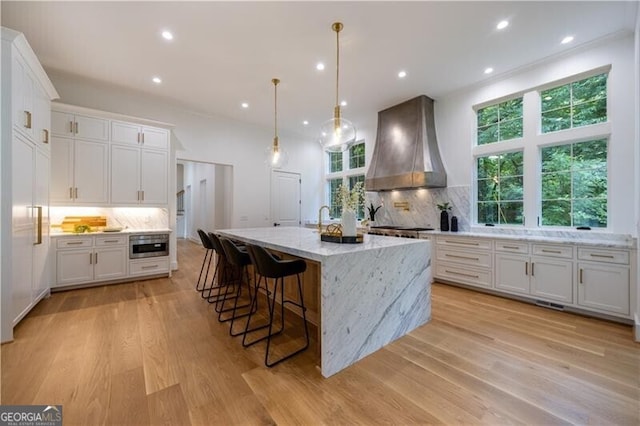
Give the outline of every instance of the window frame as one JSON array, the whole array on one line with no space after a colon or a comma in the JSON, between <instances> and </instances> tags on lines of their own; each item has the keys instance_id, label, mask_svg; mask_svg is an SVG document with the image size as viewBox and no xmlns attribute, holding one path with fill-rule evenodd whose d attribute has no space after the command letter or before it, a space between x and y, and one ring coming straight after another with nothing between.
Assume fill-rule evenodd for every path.
<instances>
[{"instance_id":1,"label":"window frame","mask_svg":"<svg viewBox=\"0 0 640 426\"><path fill-rule=\"evenodd\" d=\"M359 176L366 177L367 149L364 139L360 139L351 148L362 144L364 147L364 151L363 155L365 164L361 167L350 169L351 149L341 152L342 156L342 171L330 172L331 153L324 151L326 164L324 169L325 173L324 180L325 195L324 198L325 204L329 206L332 213L335 213L332 199L331 198L331 181L337 179L341 179L343 185L348 187L350 178ZM341 211L340 215L334 216L329 215L332 220L339 220L341 217ZM359 220L364 219L364 208L363 210L362 218L358 215Z\"/></svg>"},{"instance_id":2,"label":"window frame","mask_svg":"<svg viewBox=\"0 0 640 426\"><path fill-rule=\"evenodd\" d=\"M490 155L495 155L523 149L523 225L503 224L495 224L494 227L505 228L552 230L576 230L575 226L558 226L542 225L542 177L541 172L542 148L553 145L572 144L590 140L607 139L607 227L593 227L595 232L610 232L611 224L611 151L612 130L611 117L611 75L607 76L606 94L607 100L606 107L607 119L603 122L546 133L541 132L542 118L542 102L541 95L542 91L603 74L610 74L611 66L607 65L539 85L498 98L473 105L472 109L474 117L472 130L471 165L472 175L470 200L471 204L470 220L473 227L484 227L484 223L478 223L478 204L477 195L478 191L477 158ZM501 103L519 96L523 96L523 137L499 142L477 145L477 111L487 106Z\"/></svg>"}]
</instances>

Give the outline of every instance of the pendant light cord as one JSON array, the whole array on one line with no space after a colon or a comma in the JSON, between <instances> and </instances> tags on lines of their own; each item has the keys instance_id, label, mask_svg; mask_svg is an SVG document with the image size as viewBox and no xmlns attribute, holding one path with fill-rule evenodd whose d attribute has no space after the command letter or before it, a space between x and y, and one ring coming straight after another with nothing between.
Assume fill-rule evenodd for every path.
<instances>
[{"instance_id":1,"label":"pendant light cord","mask_svg":"<svg viewBox=\"0 0 640 426\"><path fill-rule=\"evenodd\" d=\"M277 86L280 81L279 79L274 78L272 81L274 85L274 145L278 144L277 143L278 136L277 127Z\"/></svg>"},{"instance_id":2,"label":"pendant light cord","mask_svg":"<svg viewBox=\"0 0 640 426\"><path fill-rule=\"evenodd\" d=\"M336 47L337 45L336 52L336 106L339 106L339 74L340 54L339 33L342 28L342 24L337 23L333 25L336 32Z\"/></svg>"}]
</instances>

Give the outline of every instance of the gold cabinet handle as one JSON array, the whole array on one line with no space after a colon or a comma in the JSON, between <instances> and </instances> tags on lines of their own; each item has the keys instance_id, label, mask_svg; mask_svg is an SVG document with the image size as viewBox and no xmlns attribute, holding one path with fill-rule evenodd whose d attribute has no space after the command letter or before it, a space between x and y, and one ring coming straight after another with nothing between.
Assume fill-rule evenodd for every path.
<instances>
[{"instance_id":1,"label":"gold cabinet handle","mask_svg":"<svg viewBox=\"0 0 640 426\"><path fill-rule=\"evenodd\" d=\"M533 261L531 264L531 276L534 276L534 267L535 263Z\"/></svg>"},{"instance_id":2,"label":"gold cabinet handle","mask_svg":"<svg viewBox=\"0 0 640 426\"><path fill-rule=\"evenodd\" d=\"M93 264L93 253L90 253L90 264Z\"/></svg>"},{"instance_id":3,"label":"gold cabinet handle","mask_svg":"<svg viewBox=\"0 0 640 426\"><path fill-rule=\"evenodd\" d=\"M78 123L76 122L74 122L74 132L77 136L78 132Z\"/></svg>"},{"instance_id":4,"label":"gold cabinet handle","mask_svg":"<svg viewBox=\"0 0 640 426\"><path fill-rule=\"evenodd\" d=\"M144 201L144 192L146 191L142 190L141 193L141 200Z\"/></svg>"},{"instance_id":5,"label":"gold cabinet handle","mask_svg":"<svg viewBox=\"0 0 640 426\"><path fill-rule=\"evenodd\" d=\"M69 132L72 134L74 133L74 129L73 125L74 125L73 121L71 121L69 122L70 126Z\"/></svg>"},{"instance_id":6,"label":"gold cabinet handle","mask_svg":"<svg viewBox=\"0 0 640 426\"><path fill-rule=\"evenodd\" d=\"M26 111L26 110L24 111L25 115L25 120L24 127L28 129L31 129L32 127L32 115L30 111Z\"/></svg>"},{"instance_id":7,"label":"gold cabinet handle","mask_svg":"<svg viewBox=\"0 0 640 426\"><path fill-rule=\"evenodd\" d=\"M477 257L473 257L457 255L453 255L451 254L445 253L445 257L457 258L461 259L478 261L481 260Z\"/></svg>"},{"instance_id":8,"label":"gold cabinet handle","mask_svg":"<svg viewBox=\"0 0 640 426\"><path fill-rule=\"evenodd\" d=\"M105 245L107 243L117 243L120 241L116 240L106 240L104 241Z\"/></svg>"},{"instance_id":9,"label":"gold cabinet handle","mask_svg":"<svg viewBox=\"0 0 640 426\"><path fill-rule=\"evenodd\" d=\"M74 192L74 196L77 200L78 196L78 189L76 186Z\"/></svg>"},{"instance_id":10,"label":"gold cabinet handle","mask_svg":"<svg viewBox=\"0 0 640 426\"><path fill-rule=\"evenodd\" d=\"M584 269L580 268L579 273L579 283L582 284L583 284L583 270Z\"/></svg>"},{"instance_id":11,"label":"gold cabinet handle","mask_svg":"<svg viewBox=\"0 0 640 426\"><path fill-rule=\"evenodd\" d=\"M48 144L49 142L49 130L47 129L43 129L43 143Z\"/></svg>"},{"instance_id":12,"label":"gold cabinet handle","mask_svg":"<svg viewBox=\"0 0 640 426\"><path fill-rule=\"evenodd\" d=\"M152 265L148 266L142 266L141 269L153 269L158 268L158 265Z\"/></svg>"},{"instance_id":13,"label":"gold cabinet handle","mask_svg":"<svg viewBox=\"0 0 640 426\"><path fill-rule=\"evenodd\" d=\"M557 250L553 250L544 249L540 250L544 253L550 253L557 254L561 254L561 251Z\"/></svg>"},{"instance_id":14,"label":"gold cabinet handle","mask_svg":"<svg viewBox=\"0 0 640 426\"><path fill-rule=\"evenodd\" d=\"M71 187L69 187L69 195L70 199L73 199L73 188Z\"/></svg>"},{"instance_id":15,"label":"gold cabinet handle","mask_svg":"<svg viewBox=\"0 0 640 426\"><path fill-rule=\"evenodd\" d=\"M67 242L66 245L79 245L84 243L81 241L74 241L72 242Z\"/></svg>"},{"instance_id":16,"label":"gold cabinet handle","mask_svg":"<svg viewBox=\"0 0 640 426\"><path fill-rule=\"evenodd\" d=\"M33 244L33 245L37 245L42 244L42 206L33 206L33 208L37 210L37 215L35 219L36 225L36 239Z\"/></svg>"},{"instance_id":17,"label":"gold cabinet handle","mask_svg":"<svg viewBox=\"0 0 640 426\"><path fill-rule=\"evenodd\" d=\"M98 262L98 254L96 251L95 255L95 259L94 263L97 264Z\"/></svg>"},{"instance_id":18,"label":"gold cabinet handle","mask_svg":"<svg viewBox=\"0 0 640 426\"><path fill-rule=\"evenodd\" d=\"M445 240L446 243L451 244L468 245L473 246L477 246L480 244L476 242L469 242L457 241Z\"/></svg>"},{"instance_id":19,"label":"gold cabinet handle","mask_svg":"<svg viewBox=\"0 0 640 426\"><path fill-rule=\"evenodd\" d=\"M528 275L528 262L525 262L525 275Z\"/></svg>"},{"instance_id":20,"label":"gold cabinet handle","mask_svg":"<svg viewBox=\"0 0 640 426\"><path fill-rule=\"evenodd\" d=\"M144 132L141 133L142 137L142 143L144 146L145 140L145 136Z\"/></svg>"},{"instance_id":21,"label":"gold cabinet handle","mask_svg":"<svg viewBox=\"0 0 640 426\"><path fill-rule=\"evenodd\" d=\"M612 255L610 255L594 254L593 253L589 255L592 257L601 258L605 258L612 259L615 257Z\"/></svg>"},{"instance_id":22,"label":"gold cabinet handle","mask_svg":"<svg viewBox=\"0 0 640 426\"><path fill-rule=\"evenodd\" d=\"M141 135L139 131L137 134L137 142L140 143L141 143Z\"/></svg>"},{"instance_id":23,"label":"gold cabinet handle","mask_svg":"<svg viewBox=\"0 0 640 426\"><path fill-rule=\"evenodd\" d=\"M518 250L520 249L520 247L514 246L508 246L504 245L503 248L507 249L511 249Z\"/></svg>"}]
</instances>

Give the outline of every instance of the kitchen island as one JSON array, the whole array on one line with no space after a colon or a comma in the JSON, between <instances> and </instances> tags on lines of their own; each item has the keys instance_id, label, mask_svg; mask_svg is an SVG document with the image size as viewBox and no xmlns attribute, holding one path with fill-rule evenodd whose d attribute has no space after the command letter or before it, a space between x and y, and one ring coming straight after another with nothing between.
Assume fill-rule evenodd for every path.
<instances>
[{"instance_id":1,"label":"kitchen island","mask_svg":"<svg viewBox=\"0 0 640 426\"><path fill-rule=\"evenodd\" d=\"M322 375L327 378L430 320L431 315L430 284L431 280L430 243L424 240L365 235L363 244L339 244L320 241L318 232L310 229L291 227L274 227L218 230L220 235L247 243L258 245L319 264L319 327L320 365Z\"/></svg>"}]
</instances>

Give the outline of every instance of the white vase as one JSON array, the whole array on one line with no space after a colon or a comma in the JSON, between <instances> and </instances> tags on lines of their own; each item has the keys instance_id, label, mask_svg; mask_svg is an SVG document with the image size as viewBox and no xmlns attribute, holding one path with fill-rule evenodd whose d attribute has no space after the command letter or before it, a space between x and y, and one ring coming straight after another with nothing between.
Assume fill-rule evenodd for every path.
<instances>
[{"instance_id":1,"label":"white vase","mask_svg":"<svg viewBox=\"0 0 640 426\"><path fill-rule=\"evenodd\" d=\"M342 236L356 236L356 215L355 211L345 209L342 213L341 221L342 229Z\"/></svg>"}]
</instances>

